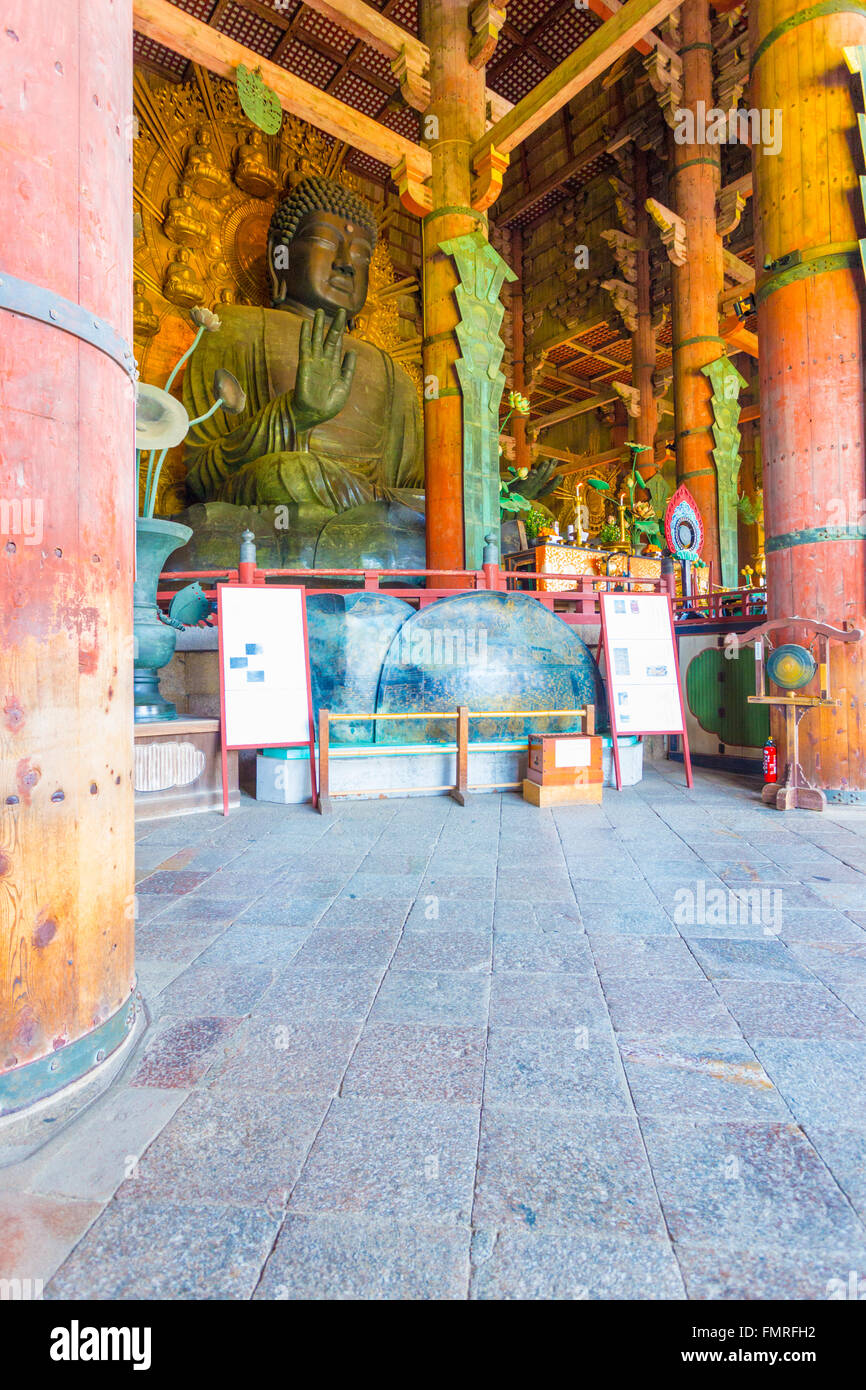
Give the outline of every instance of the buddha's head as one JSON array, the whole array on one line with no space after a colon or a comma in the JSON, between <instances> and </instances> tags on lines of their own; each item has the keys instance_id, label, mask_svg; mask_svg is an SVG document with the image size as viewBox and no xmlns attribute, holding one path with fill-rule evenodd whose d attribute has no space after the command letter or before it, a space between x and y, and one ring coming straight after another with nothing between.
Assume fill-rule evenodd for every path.
<instances>
[{"instance_id":1,"label":"buddha's head","mask_svg":"<svg viewBox=\"0 0 866 1390\"><path fill-rule=\"evenodd\" d=\"M268 256L274 307L282 307L290 302L334 316L339 309L344 310L350 325L363 308L367 295L370 261L378 237L372 208L353 192L326 178L315 176L304 178L278 206L269 225Z\"/></svg>"}]
</instances>

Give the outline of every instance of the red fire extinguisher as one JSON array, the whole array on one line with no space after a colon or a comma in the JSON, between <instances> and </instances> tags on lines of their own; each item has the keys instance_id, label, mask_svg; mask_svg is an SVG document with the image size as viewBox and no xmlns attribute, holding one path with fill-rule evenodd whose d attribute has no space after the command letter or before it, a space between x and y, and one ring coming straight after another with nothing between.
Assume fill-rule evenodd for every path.
<instances>
[{"instance_id":1,"label":"red fire extinguisher","mask_svg":"<svg viewBox=\"0 0 866 1390\"><path fill-rule=\"evenodd\" d=\"M777 782L777 748L774 740L771 735L767 740L763 749L763 780L765 784Z\"/></svg>"}]
</instances>

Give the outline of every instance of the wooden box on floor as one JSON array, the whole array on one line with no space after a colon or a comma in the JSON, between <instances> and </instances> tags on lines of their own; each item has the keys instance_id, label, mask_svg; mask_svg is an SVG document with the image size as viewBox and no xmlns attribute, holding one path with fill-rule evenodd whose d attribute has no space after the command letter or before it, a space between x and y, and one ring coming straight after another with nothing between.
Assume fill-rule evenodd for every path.
<instances>
[{"instance_id":1,"label":"wooden box on floor","mask_svg":"<svg viewBox=\"0 0 866 1390\"><path fill-rule=\"evenodd\" d=\"M218 719L181 717L175 720L135 724L135 815L137 820L148 820L168 816L222 809L220 723ZM229 750L228 756L229 807L239 807L238 752Z\"/></svg>"},{"instance_id":2,"label":"wooden box on floor","mask_svg":"<svg viewBox=\"0 0 866 1390\"><path fill-rule=\"evenodd\" d=\"M529 736L527 776L523 784L524 799L539 807L571 802L584 803L601 803L603 778L602 761L602 741L600 736L574 735Z\"/></svg>"}]
</instances>

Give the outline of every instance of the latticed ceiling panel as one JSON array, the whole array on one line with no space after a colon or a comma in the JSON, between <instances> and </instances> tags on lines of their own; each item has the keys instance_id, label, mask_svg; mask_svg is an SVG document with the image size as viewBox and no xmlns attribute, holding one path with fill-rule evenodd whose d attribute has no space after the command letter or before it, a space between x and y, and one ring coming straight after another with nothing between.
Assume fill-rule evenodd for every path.
<instances>
[{"instance_id":1,"label":"latticed ceiling panel","mask_svg":"<svg viewBox=\"0 0 866 1390\"><path fill-rule=\"evenodd\" d=\"M344 72L333 86L332 94L345 103L373 118L377 117L387 99L378 88L365 81L353 71Z\"/></svg>"},{"instance_id":2,"label":"latticed ceiling panel","mask_svg":"<svg viewBox=\"0 0 866 1390\"><path fill-rule=\"evenodd\" d=\"M303 31L305 36L309 35L319 40L333 50L346 56L351 53L358 41L350 34L316 11L307 9L303 17Z\"/></svg>"},{"instance_id":3,"label":"latticed ceiling panel","mask_svg":"<svg viewBox=\"0 0 866 1390\"><path fill-rule=\"evenodd\" d=\"M387 9L388 17L395 23L406 29L414 35L418 35L419 28L418 5L417 0L396 0L395 4L389 5L386 0L372 0L374 7L383 12Z\"/></svg>"},{"instance_id":4,"label":"latticed ceiling panel","mask_svg":"<svg viewBox=\"0 0 866 1390\"><path fill-rule=\"evenodd\" d=\"M318 53L297 40L292 40L276 61L288 70L313 85L325 89L341 69L339 63Z\"/></svg>"},{"instance_id":5,"label":"latticed ceiling panel","mask_svg":"<svg viewBox=\"0 0 866 1390\"><path fill-rule=\"evenodd\" d=\"M563 12L548 26L536 36L535 41L538 47L558 65L563 61L593 33L599 22L596 16L588 9L571 8ZM509 18L511 18L513 7L509 7Z\"/></svg>"},{"instance_id":6,"label":"latticed ceiling panel","mask_svg":"<svg viewBox=\"0 0 866 1390\"><path fill-rule=\"evenodd\" d=\"M264 56L270 56L282 35L283 31L282 27L269 22L256 13L231 0L217 21L216 28L230 38L239 43Z\"/></svg>"},{"instance_id":7,"label":"latticed ceiling panel","mask_svg":"<svg viewBox=\"0 0 866 1390\"><path fill-rule=\"evenodd\" d=\"M216 0L174 0L178 7L195 18L205 22L209 21L216 7Z\"/></svg>"},{"instance_id":8,"label":"latticed ceiling panel","mask_svg":"<svg viewBox=\"0 0 866 1390\"><path fill-rule=\"evenodd\" d=\"M136 33L134 37L133 50L134 59L155 67L169 77L181 77L187 65L187 59L174 53L170 50L148 38Z\"/></svg>"},{"instance_id":9,"label":"latticed ceiling panel","mask_svg":"<svg viewBox=\"0 0 866 1390\"><path fill-rule=\"evenodd\" d=\"M543 80L547 72L528 51L520 49L511 63L502 71L496 73L495 77L491 74L490 87L511 102L516 103Z\"/></svg>"}]
</instances>

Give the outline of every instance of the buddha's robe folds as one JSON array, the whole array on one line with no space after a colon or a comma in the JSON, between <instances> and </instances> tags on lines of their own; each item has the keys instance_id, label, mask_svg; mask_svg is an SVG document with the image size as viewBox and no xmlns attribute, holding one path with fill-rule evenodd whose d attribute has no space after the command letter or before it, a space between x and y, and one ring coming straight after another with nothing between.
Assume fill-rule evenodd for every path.
<instances>
[{"instance_id":1,"label":"buddha's robe folds","mask_svg":"<svg viewBox=\"0 0 866 1390\"><path fill-rule=\"evenodd\" d=\"M349 400L336 417L312 429L308 451L299 450L289 402L297 368L301 316L293 311L222 305L219 312L223 327L215 334L206 333L186 366L183 399L191 419L204 413L213 404L212 385L215 368L224 367L236 376L247 395L244 414L234 417L221 411L189 432L185 454L188 490L198 500L219 500L244 505L295 504L302 513L337 512L383 497L423 506L423 448L419 399L410 379L379 347L345 336L343 347L358 354Z\"/></svg>"}]
</instances>

